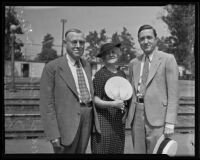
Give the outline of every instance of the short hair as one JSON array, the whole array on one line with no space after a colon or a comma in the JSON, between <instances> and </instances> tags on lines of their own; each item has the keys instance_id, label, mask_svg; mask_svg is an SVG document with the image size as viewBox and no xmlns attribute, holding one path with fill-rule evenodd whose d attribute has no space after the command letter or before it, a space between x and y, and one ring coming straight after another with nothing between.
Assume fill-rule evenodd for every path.
<instances>
[{"instance_id":1,"label":"short hair","mask_svg":"<svg viewBox=\"0 0 200 160\"><path fill-rule=\"evenodd\" d=\"M71 28L73 29L68 29L70 30L66 31L65 36L65 39L70 32L80 33L84 33L80 30L75 28Z\"/></svg>"},{"instance_id":2,"label":"short hair","mask_svg":"<svg viewBox=\"0 0 200 160\"><path fill-rule=\"evenodd\" d=\"M139 34L142 30L151 29L152 29L155 37L157 37L157 34L155 28L150 25L146 25L148 24L141 26L138 31L138 36L139 38Z\"/></svg>"}]
</instances>

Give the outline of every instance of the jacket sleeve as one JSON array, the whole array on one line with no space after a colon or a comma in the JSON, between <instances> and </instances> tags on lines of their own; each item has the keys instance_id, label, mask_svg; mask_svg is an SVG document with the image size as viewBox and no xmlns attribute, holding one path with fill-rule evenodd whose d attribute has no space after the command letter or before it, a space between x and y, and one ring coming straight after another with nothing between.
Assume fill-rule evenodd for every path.
<instances>
[{"instance_id":1,"label":"jacket sleeve","mask_svg":"<svg viewBox=\"0 0 200 160\"><path fill-rule=\"evenodd\" d=\"M168 100L166 116L165 122L168 123L175 124L177 119L177 112L179 96L178 93L178 68L177 63L173 55L169 55L171 56L167 59L166 66L166 83Z\"/></svg>"},{"instance_id":2,"label":"jacket sleeve","mask_svg":"<svg viewBox=\"0 0 200 160\"><path fill-rule=\"evenodd\" d=\"M129 67L129 75L128 79L131 84L132 88L135 88L133 87L134 85L133 83L132 85L133 73L133 61L131 61L128 67ZM129 108L132 100L132 96L127 102L127 107Z\"/></svg>"},{"instance_id":3,"label":"jacket sleeve","mask_svg":"<svg viewBox=\"0 0 200 160\"><path fill-rule=\"evenodd\" d=\"M41 78L40 85L40 108L41 118L43 123L44 131L47 137L47 139L51 140L60 137L57 121L55 109L55 99L54 95L55 79L55 65L52 65L52 63L49 63L45 65Z\"/></svg>"}]
</instances>

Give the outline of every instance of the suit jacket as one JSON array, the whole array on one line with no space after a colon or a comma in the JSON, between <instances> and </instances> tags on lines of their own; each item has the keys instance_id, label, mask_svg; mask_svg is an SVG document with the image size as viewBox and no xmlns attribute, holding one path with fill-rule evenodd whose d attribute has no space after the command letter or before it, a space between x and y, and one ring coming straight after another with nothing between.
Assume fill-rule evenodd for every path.
<instances>
[{"instance_id":1,"label":"suit jacket","mask_svg":"<svg viewBox=\"0 0 200 160\"><path fill-rule=\"evenodd\" d=\"M161 51L156 51L154 54L152 59L148 77L146 84L146 91L144 99L145 111L148 122L153 126L164 126L165 122L173 124L177 123L176 122L177 113L178 99L178 69L176 61L173 55L165 53ZM139 81L141 64L143 55L142 55L130 61L129 69L130 81L132 85L133 89L133 96L130 104L128 113L127 122L130 126L134 117L136 100L136 93Z\"/></svg>"},{"instance_id":2,"label":"suit jacket","mask_svg":"<svg viewBox=\"0 0 200 160\"><path fill-rule=\"evenodd\" d=\"M71 144L77 132L80 121L80 106L77 89L76 88L72 73L68 65L67 58L63 56L52 61L46 64L43 70L40 85L40 109L44 127L44 130L48 139L55 139L61 136L61 140L64 145L68 145ZM87 76L90 88L92 99L94 93L93 89L92 76L90 65L85 61L81 59L81 62ZM93 104L94 121L95 129L100 132L98 120L96 110Z\"/></svg>"}]
</instances>

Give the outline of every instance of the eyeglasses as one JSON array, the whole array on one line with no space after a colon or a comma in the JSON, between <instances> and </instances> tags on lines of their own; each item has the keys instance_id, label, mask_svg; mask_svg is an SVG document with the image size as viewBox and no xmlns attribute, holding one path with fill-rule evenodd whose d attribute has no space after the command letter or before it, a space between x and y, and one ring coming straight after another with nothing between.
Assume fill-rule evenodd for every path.
<instances>
[{"instance_id":1,"label":"eyeglasses","mask_svg":"<svg viewBox=\"0 0 200 160\"><path fill-rule=\"evenodd\" d=\"M70 41L73 46L76 46L78 43L81 47L82 46L85 44L85 41L79 40L81 41L74 40L72 41Z\"/></svg>"}]
</instances>

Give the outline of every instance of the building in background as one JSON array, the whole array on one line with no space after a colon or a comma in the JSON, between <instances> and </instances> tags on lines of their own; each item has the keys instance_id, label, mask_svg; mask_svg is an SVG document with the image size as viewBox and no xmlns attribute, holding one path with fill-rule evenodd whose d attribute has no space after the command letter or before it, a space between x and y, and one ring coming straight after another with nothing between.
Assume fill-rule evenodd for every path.
<instances>
[{"instance_id":1,"label":"building in background","mask_svg":"<svg viewBox=\"0 0 200 160\"><path fill-rule=\"evenodd\" d=\"M27 61L15 61L15 77L27 77L32 78L37 77L35 78L40 78L43 70L44 65L45 67L45 62ZM189 80L193 77L190 76L192 75L190 71L186 69L182 66L179 66L179 79L185 80ZM104 64L101 62L97 61L93 61L91 62L90 62L92 70L92 74L94 77L94 75ZM6 77L10 77L11 75L11 61L5 61L4 64L4 76ZM129 70L128 72L128 64L119 64L120 69L122 69L126 74L128 79Z\"/></svg>"},{"instance_id":2,"label":"building in background","mask_svg":"<svg viewBox=\"0 0 200 160\"><path fill-rule=\"evenodd\" d=\"M15 61L15 77L29 77L31 78L36 77L40 78L42 73L43 68L45 64L44 62L25 61ZM7 77L11 76L11 62L9 61L5 61L4 64L4 76Z\"/></svg>"},{"instance_id":3,"label":"building in background","mask_svg":"<svg viewBox=\"0 0 200 160\"><path fill-rule=\"evenodd\" d=\"M15 65L14 63L15 69L15 77L20 78L20 77L29 78L40 78L42 74L43 69L45 65L45 62L27 61L15 61ZM6 77L10 77L11 75L11 61L5 61L4 64L4 76ZM103 64L100 62L91 62L92 74L93 75L101 68Z\"/></svg>"}]
</instances>

